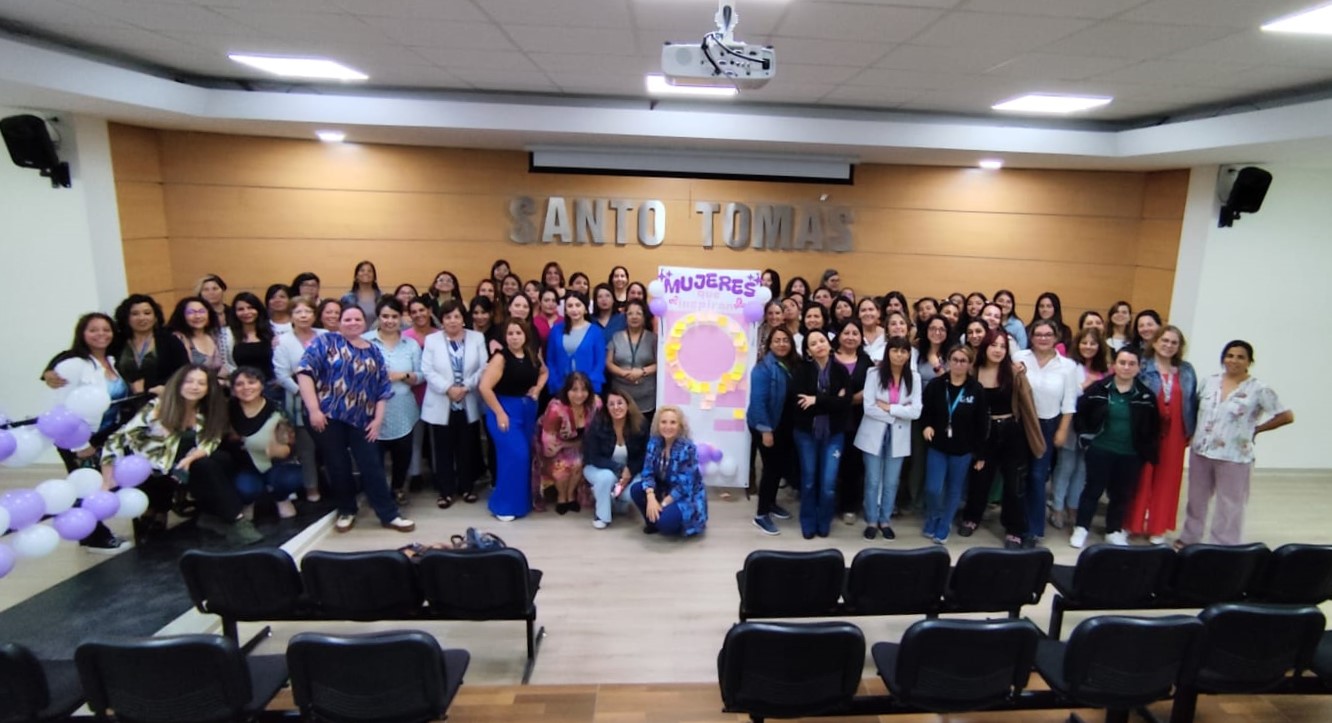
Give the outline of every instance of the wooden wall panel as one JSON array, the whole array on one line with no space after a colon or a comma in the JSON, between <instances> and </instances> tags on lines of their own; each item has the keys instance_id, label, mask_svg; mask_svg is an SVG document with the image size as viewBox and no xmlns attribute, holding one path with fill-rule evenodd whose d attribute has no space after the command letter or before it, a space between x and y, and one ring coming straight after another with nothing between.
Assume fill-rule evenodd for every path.
<instances>
[{"instance_id":1,"label":"wooden wall panel","mask_svg":"<svg viewBox=\"0 0 1332 723\"><path fill-rule=\"evenodd\" d=\"M598 283L614 263L627 266L635 279L648 279L661 263L726 268L776 268L784 278L799 274L815 282L825 267L839 268L845 284L865 294L900 289L909 297L1005 287L1014 290L1023 319L1041 290L1059 291L1069 318L1088 308L1103 310L1118 297L1149 304L1167 314L1188 172L1134 173L1006 170L999 173L960 168L867 165L858 167L853 186L528 173L526 153L343 144L116 127L113 136L123 227L141 235L165 227L168 243L126 243L127 265L145 265L131 274L135 291L166 277L176 293L185 293L202 273L219 272L235 290L257 290L308 269L321 275L328 293L341 293L357 260L375 260L384 289L406 281L424 288L439 269L454 270L469 291L496 258L506 258L522 278L536 277L545 261L558 259L568 273L584 269ZM508 202L517 195L533 195L541 207L534 219L539 227L546 197L660 199L667 204L667 237L660 248L550 244L517 245L509 241ZM715 249L703 249L695 201L792 204L798 218L822 196L854 211L855 250L844 254L729 249L722 246L720 223L714 224ZM161 207L139 183L161 178Z\"/></svg>"}]
</instances>

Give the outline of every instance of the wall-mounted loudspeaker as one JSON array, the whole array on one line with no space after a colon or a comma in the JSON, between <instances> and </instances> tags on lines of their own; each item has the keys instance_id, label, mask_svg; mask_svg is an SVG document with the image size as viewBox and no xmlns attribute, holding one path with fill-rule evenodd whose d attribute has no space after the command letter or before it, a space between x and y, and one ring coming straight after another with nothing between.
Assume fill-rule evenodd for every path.
<instances>
[{"instance_id":1,"label":"wall-mounted loudspeaker","mask_svg":"<svg viewBox=\"0 0 1332 723\"><path fill-rule=\"evenodd\" d=\"M1229 227L1244 213L1255 213L1259 211L1272 181L1272 175L1267 171L1253 166L1239 167L1227 167L1221 169L1218 184L1219 197L1222 203L1218 227Z\"/></svg>"},{"instance_id":2,"label":"wall-mounted loudspeaker","mask_svg":"<svg viewBox=\"0 0 1332 723\"><path fill-rule=\"evenodd\" d=\"M19 115L0 119L0 131L13 163L20 167L40 170L41 176L50 178L53 187L71 187L69 164L60 161L46 121L35 115Z\"/></svg>"}]
</instances>

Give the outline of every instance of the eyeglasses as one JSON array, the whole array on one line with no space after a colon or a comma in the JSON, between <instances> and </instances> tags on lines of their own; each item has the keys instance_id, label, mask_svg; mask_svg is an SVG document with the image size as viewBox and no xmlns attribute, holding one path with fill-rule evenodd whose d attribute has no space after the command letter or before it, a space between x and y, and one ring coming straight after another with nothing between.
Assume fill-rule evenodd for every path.
<instances>
[{"instance_id":1,"label":"eyeglasses","mask_svg":"<svg viewBox=\"0 0 1332 723\"><path fill-rule=\"evenodd\" d=\"M956 364L966 364L970 363L970 360L966 358L950 358L949 362Z\"/></svg>"},{"instance_id":2,"label":"eyeglasses","mask_svg":"<svg viewBox=\"0 0 1332 723\"><path fill-rule=\"evenodd\" d=\"M1046 332L1044 333L1037 333L1033 334L1033 338L1053 338L1055 335L1052 333Z\"/></svg>"},{"instance_id":3,"label":"eyeglasses","mask_svg":"<svg viewBox=\"0 0 1332 723\"><path fill-rule=\"evenodd\" d=\"M199 316L206 315L209 313L207 309L187 309L184 313L188 316Z\"/></svg>"}]
</instances>

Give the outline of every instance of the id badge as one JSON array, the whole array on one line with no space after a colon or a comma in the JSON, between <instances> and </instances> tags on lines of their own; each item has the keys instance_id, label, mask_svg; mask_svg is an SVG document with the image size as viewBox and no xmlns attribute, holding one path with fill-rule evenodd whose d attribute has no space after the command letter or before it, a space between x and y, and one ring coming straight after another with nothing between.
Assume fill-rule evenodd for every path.
<instances>
[{"instance_id":1,"label":"id badge","mask_svg":"<svg viewBox=\"0 0 1332 723\"><path fill-rule=\"evenodd\" d=\"M951 424L946 425L946 437L951 439L953 435L953 432Z\"/></svg>"}]
</instances>

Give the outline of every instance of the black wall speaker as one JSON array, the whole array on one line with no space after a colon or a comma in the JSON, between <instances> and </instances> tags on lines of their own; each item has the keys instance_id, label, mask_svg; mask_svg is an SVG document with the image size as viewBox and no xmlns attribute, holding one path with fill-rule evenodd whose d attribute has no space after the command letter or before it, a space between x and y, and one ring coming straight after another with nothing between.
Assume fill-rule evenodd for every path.
<instances>
[{"instance_id":1,"label":"black wall speaker","mask_svg":"<svg viewBox=\"0 0 1332 723\"><path fill-rule=\"evenodd\" d=\"M40 117L32 115L18 115L0 119L0 131L13 163L20 167L40 170L42 176L51 178L53 187L59 186L70 187L69 165L60 161L45 121Z\"/></svg>"},{"instance_id":2,"label":"black wall speaker","mask_svg":"<svg viewBox=\"0 0 1332 723\"><path fill-rule=\"evenodd\" d=\"M1256 167L1249 166L1237 169L1223 169L1221 173L1233 175L1229 191L1224 197L1219 222L1219 227L1230 227L1242 213L1255 213L1259 211L1272 181L1272 173Z\"/></svg>"}]
</instances>

